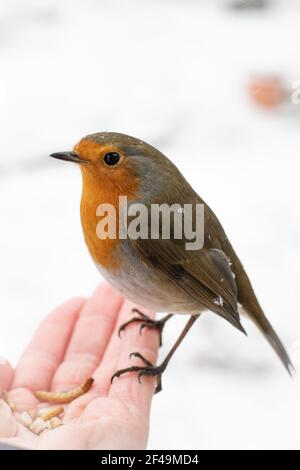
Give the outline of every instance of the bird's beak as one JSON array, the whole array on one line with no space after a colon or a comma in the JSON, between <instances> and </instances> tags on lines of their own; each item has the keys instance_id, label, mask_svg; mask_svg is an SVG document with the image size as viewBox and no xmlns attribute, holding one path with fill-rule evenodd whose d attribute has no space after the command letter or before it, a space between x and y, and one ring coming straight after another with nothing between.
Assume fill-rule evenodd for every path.
<instances>
[{"instance_id":1,"label":"bird's beak","mask_svg":"<svg viewBox=\"0 0 300 470\"><path fill-rule=\"evenodd\" d=\"M50 156L50 157L65 161L72 162L72 163L83 164L88 162L79 156L79 155L72 151L68 151L70 152L62 152L52 153Z\"/></svg>"}]
</instances>

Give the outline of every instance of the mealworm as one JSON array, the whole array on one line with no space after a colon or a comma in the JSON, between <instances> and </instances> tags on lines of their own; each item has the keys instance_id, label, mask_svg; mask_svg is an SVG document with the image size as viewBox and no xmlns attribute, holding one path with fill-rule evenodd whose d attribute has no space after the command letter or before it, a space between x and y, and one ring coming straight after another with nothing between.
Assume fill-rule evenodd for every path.
<instances>
[{"instance_id":1,"label":"mealworm","mask_svg":"<svg viewBox=\"0 0 300 470\"><path fill-rule=\"evenodd\" d=\"M29 416L33 419L31 420L35 420L37 417L37 411L35 410L31 410L29 411L28 412Z\"/></svg>"},{"instance_id":2,"label":"mealworm","mask_svg":"<svg viewBox=\"0 0 300 470\"><path fill-rule=\"evenodd\" d=\"M62 407L56 407L45 412L44 414L40 415L40 419L41 419L44 421L49 421L53 418L55 418L59 416L64 413L64 408Z\"/></svg>"},{"instance_id":3,"label":"mealworm","mask_svg":"<svg viewBox=\"0 0 300 470\"><path fill-rule=\"evenodd\" d=\"M83 384L76 388L70 391L61 392L57 392L37 391L34 394L40 401L49 402L47 403L65 404L71 403L72 401L85 394L89 391L92 386L94 382L94 378L88 378Z\"/></svg>"},{"instance_id":4,"label":"mealworm","mask_svg":"<svg viewBox=\"0 0 300 470\"><path fill-rule=\"evenodd\" d=\"M44 415L49 413L53 411L53 410L58 408L50 407L43 407L38 409L37 412L37 416L35 417L40 418Z\"/></svg>"},{"instance_id":5,"label":"mealworm","mask_svg":"<svg viewBox=\"0 0 300 470\"><path fill-rule=\"evenodd\" d=\"M46 429L48 429L48 423L44 421L40 418L38 418L33 422L29 428L33 433L38 435L43 431Z\"/></svg>"},{"instance_id":6,"label":"mealworm","mask_svg":"<svg viewBox=\"0 0 300 470\"><path fill-rule=\"evenodd\" d=\"M15 412L16 410L16 405L12 399L11 398L9 394L10 393L4 392L3 391L3 396L4 400L10 408L13 411L11 412Z\"/></svg>"},{"instance_id":7,"label":"mealworm","mask_svg":"<svg viewBox=\"0 0 300 470\"><path fill-rule=\"evenodd\" d=\"M20 421L24 426L28 428L32 425L33 421L33 420L29 413L27 412L22 412L19 417Z\"/></svg>"},{"instance_id":8,"label":"mealworm","mask_svg":"<svg viewBox=\"0 0 300 470\"><path fill-rule=\"evenodd\" d=\"M55 417L50 420L50 425L51 429L55 429L61 426L63 423L61 419L57 417Z\"/></svg>"}]
</instances>

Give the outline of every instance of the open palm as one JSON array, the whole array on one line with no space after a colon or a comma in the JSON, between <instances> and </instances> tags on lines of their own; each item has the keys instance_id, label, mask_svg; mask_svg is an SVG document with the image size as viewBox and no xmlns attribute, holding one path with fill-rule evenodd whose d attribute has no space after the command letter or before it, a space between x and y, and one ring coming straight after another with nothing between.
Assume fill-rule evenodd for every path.
<instances>
[{"instance_id":1,"label":"open palm","mask_svg":"<svg viewBox=\"0 0 300 470\"><path fill-rule=\"evenodd\" d=\"M46 430L38 437L18 422L5 402L0 399L0 440L9 444L34 449L144 449L147 444L150 407L155 387L155 378L144 377L140 385L135 375L129 374L116 379L111 386L111 377L116 370L128 366L130 353L138 351L155 363L158 349L158 334L150 330L141 336L135 326L130 327L123 334L122 341L118 336L118 328L132 316L131 311L135 306L127 301L109 285L103 284L90 299L74 299L65 303L46 318L37 331L14 371L8 364L0 364L0 391L7 389L19 412L36 409L39 404L32 392L36 390L62 391L76 388L88 378L92 376L96 381L89 392L65 407L64 425L54 430Z\"/></svg>"}]
</instances>

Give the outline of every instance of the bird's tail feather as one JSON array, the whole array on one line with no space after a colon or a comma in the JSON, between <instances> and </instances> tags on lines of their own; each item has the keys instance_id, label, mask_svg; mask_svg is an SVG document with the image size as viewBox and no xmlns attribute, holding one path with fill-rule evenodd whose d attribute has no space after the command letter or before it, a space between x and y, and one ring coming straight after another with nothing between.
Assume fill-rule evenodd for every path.
<instances>
[{"instance_id":1,"label":"bird's tail feather","mask_svg":"<svg viewBox=\"0 0 300 470\"><path fill-rule=\"evenodd\" d=\"M288 354L280 339L265 315L259 304L248 277L244 270L243 270L239 285L239 301L242 305L243 309L246 313L254 322L263 334L275 352L290 375L292 376L292 372L294 371L294 367Z\"/></svg>"},{"instance_id":2,"label":"bird's tail feather","mask_svg":"<svg viewBox=\"0 0 300 470\"><path fill-rule=\"evenodd\" d=\"M258 301L253 289L250 281L240 261L233 251L232 252L235 267L237 272L238 300L249 317L252 319L263 334L275 352L290 375L292 376L292 372L294 371L294 367L288 354L280 339L265 315Z\"/></svg>"},{"instance_id":3,"label":"bird's tail feather","mask_svg":"<svg viewBox=\"0 0 300 470\"><path fill-rule=\"evenodd\" d=\"M245 305L244 307L246 311L251 318L263 334L277 355L288 372L292 376L294 369L294 367L288 354L285 348L277 334L259 306L259 314L256 314L256 311L252 309L250 311Z\"/></svg>"}]
</instances>

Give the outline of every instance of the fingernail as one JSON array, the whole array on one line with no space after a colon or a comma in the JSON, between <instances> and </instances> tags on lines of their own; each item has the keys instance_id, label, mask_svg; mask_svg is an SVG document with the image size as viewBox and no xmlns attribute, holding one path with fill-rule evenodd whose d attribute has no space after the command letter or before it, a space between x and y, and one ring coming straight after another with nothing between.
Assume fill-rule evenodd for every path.
<instances>
[{"instance_id":1,"label":"fingernail","mask_svg":"<svg viewBox=\"0 0 300 470\"><path fill-rule=\"evenodd\" d=\"M8 363L8 361L4 358L0 356L0 365L7 365Z\"/></svg>"}]
</instances>

